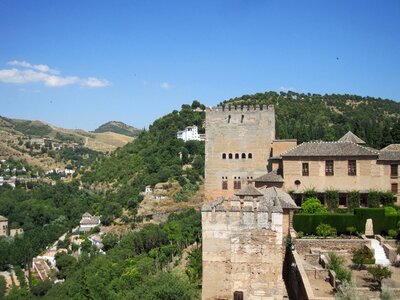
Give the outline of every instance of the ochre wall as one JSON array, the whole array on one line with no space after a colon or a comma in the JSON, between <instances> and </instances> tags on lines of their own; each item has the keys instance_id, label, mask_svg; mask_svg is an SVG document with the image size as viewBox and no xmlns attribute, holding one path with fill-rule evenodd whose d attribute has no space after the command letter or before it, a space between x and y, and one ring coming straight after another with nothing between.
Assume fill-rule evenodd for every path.
<instances>
[{"instance_id":1,"label":"ochre wall","mask_svg":"<svg viewBox=\"0 0 400 300\"><path fill-rule=\"evenodd\" d=\"M202 300L233 299L234 291L242 291L245 299L281 299L284 292L284 286L282 275L284 246L282 239L283 214L279 213L272 213L271 227L265 226L268 221L268 212L259 213L249 212L206 212L202 212L203 273Z\"/></svg>"},{"instance_id":2,"label":"ochre wall","mask_svg":"<svg viewBox=\"0 0 400 300\"><path fill-rule=\"evenodd\" d=\"M398 178L390 178L390 164L385 164L377 163L376 159L367 159L353 158L349 157L348 159L356 160L357 172L357 176L348 176L348 160L333 158L316 158L312 159L308 158L292 160L290 159L284 159L283 164L284 190L289 191L289 190L300 193L313 188L318 191L323 191L329 189L335 189L339 191L350 191L354 190L363 191L375 190L386 191L391 191L391 183L400 183ZM334 160L334 176L325 176L325 160ZM302 163L309 162L309 176L302 176ZM299 185L294 184L296 180L300 181Z\"/></svg>"},{"instance_id":3,"label":"ochre wall","mask_svg":"<svg viewBox=\"0 0 400 300\"><path fill-rule=\"evenodd\" d=\"M274 106L269 106L262 109L252 107L240 109L218 108L214 108L206 110L206 126L205 161L205 191L208 201L220 195L229 196L234 194L234 177L240 178L243 188L248 180L263 175L267 172L267 165L271 150L271 144L275 137L275 121ZM227 176L228 186L228 190L222 191L222 178ZM222 159L223 152L227 155L227 159ZM229 153L232 153L234 159L229 159ZM235 153L239 153L239 159L235 159ZM242 159L242 153L246 153L246 159ZM247 158L250 152L252 155L252 159Z\"/></svg>"}]
</instances>

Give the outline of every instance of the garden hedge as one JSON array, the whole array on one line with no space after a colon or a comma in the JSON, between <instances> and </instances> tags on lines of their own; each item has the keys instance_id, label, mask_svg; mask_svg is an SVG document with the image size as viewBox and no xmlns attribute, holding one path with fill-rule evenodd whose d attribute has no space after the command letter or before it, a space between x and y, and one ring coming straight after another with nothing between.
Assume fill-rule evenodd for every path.
<instances>
[{"instance_id":1,"label":"garden hedge","mask_svg":"<svg viewBox=\"0 0 400 300\"><path fill-rule=\"evenodd\" d=\"M346 233L347 232L346 228L352 226L356 228L359 233L364 233L366 220L370 218L373 220L374 233L378 234L387 233L389 229L393 229L397 228L397 223L400 219L400 215L385 215L385 208L359 208L354 210L354 214L348 213L338 213L316 214L307 214L299 213L294 215L293 222L294 229L297 231L301 231L307 235L316 234L316 227L322 223L328 224L335 228L336 228L338 234Z\"/></svg>"}]
</instances>

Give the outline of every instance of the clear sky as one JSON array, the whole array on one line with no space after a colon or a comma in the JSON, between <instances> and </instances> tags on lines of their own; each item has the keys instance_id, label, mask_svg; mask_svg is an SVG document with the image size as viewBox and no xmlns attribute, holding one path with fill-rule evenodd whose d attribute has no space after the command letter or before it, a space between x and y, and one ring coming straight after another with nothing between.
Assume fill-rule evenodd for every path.
<instances>
[{"instance_id":1,"label":"clear sky","mask_svg":"<svg viewBox=\"0 0 400 300\"><path fill-rule=\"evenodd\" d=\"M0 0L0 115L14 118L39 119L62 127L92 130L102 123L112 120L122 121L140 128L147 126L157 118L195 99L207 105L214 105L225 99L257 92L288 90L316 93L347 93L400 100L400 1L350 1L287 1L257 0L165 1L47 0Z\"/></svg>"}]
</instances>

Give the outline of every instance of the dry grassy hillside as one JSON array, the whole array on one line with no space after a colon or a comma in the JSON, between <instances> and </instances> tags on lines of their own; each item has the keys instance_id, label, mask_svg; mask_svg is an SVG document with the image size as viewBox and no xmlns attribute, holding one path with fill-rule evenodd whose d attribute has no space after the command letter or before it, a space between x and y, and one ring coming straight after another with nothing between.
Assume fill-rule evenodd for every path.
<instances>
[{"instance_id":1,"label":"dry grassy hillside","mask_svg":"<svg viewBox=\"0 0 400 300\"><path fill-rule=\"evenodd\" d=\"M55 142L62 143L74 143L95 151L104 152L112 151L134 140L134 138L124 135L118 133L110 132L97 133L84 131L79 129L66 129L57 127L41 121L22 120L5 118L0 116L0 159L12 158L17 160L24 159L30 164L45 169L64 168L65 164L59 162L45 154L32 156L20 141L24 142L39 138L48 138Z\"/></svg>"}]
</instances>

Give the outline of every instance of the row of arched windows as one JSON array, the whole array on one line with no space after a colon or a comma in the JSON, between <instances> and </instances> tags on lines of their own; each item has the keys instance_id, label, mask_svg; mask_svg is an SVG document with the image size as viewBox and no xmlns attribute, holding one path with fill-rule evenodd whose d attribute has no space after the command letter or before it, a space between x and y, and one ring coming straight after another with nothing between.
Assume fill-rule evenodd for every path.
<instances>
[{"instance_id":1,"label":"row of arched windows","mask_svg":"<svg viewBox=\"0 0 400 300\"><path fill-rule=\"evenodd\" d=\"M239 153L231 154L233 153L226 154L228 153L222 153L222 159L241 159L251 159L253 158L252 153L248 153L246 156L246 153Z\"/></svg>"}]
</instances>

